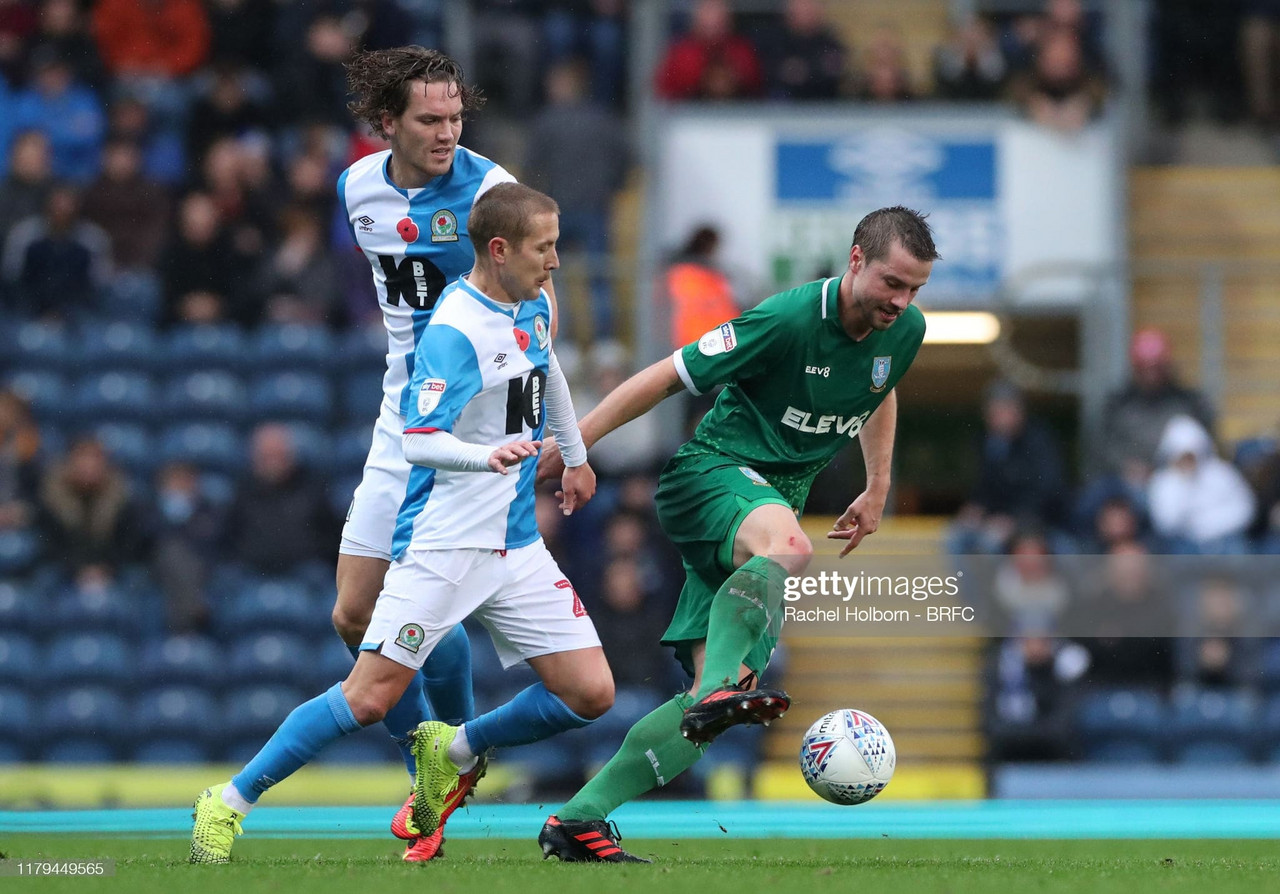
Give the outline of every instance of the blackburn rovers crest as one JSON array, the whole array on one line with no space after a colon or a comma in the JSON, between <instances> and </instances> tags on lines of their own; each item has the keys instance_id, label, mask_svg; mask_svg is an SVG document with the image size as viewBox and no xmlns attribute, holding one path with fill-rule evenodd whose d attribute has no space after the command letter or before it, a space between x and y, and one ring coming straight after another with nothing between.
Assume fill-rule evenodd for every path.
<instances>
[{"instance_id":1,"label":"blackburn rovers crest","mask_svg":"<svg viewBox=\"0 0 1280 894\"><path fill-rule=\"evenodd\" d=\"M441 209L432 216L431 227L431 239L432 243L445 242L458 242L458 223L455 215L449 209Z\"/></svg>"},{"instance_id":2,"label":"blackburn rovers crest","mask_svg":"<svg viewBox=\"0 0 1280 894\"><path fill-rule=\"evenodd\" d=\"M872 383L870 389L872 393L878 393L884 390L886 384L890 374L892 356L878 356L873 359L871 375Z\"/></svg>"}]
</instances>

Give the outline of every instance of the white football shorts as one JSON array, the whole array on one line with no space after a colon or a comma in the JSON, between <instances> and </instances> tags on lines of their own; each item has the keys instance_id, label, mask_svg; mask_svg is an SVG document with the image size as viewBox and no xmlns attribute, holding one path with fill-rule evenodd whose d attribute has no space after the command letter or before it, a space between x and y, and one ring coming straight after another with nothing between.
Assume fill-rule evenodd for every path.
<instances>
[{"instance_id":1,"label":"white football shorts","mask_svg":"<svg viewBox=\"0 0 1280 894\"><path fill-rule=\"evenodd\" d=\"M362 481L355 490L344 527L339 550L341 554L372 557L390 561L392 540L397 517L406 494L411 465L404 457L402 444L404 419L383 401L374 429L372 442L364 467Z\"/></svg>"},{"instance_id":2,"label":"white football shorts","mask_svg":"<svg viewBox=\"0 0 1280 894\"><path fill-rule=\"evenodd\" d=\"M599 646L600 637L575 591L540 538L534 544L506 551L471 549L441 550L409 550L389 569L360 649L374 650L404 666L420 668L435 645L457 624L472 614L488 629L504 669L537 656Z\"/></svg>"}]
</instances>

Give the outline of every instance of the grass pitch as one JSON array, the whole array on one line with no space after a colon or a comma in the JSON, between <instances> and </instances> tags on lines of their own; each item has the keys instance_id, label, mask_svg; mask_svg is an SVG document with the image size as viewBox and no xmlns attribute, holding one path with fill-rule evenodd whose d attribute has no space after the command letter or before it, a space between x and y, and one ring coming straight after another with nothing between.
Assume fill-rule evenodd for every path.
<instances>
[{"instance_id":1,"label":"grass pitch","mask_svg":"<svg viewBox=\"0 0 1280 894\"><path fill-rule=\"evenodd\" d=\"M464 894L714 894L847 892L855 889L879 892L1039 892L1258 891L1272 889L1280 867L1280 854L1272 841L911 840L711 840L626 839L627 850L654 860L653 866L564 865L543 860L533 840L459 840L446 843L447 858L427 864L403 864L395 841L241 838L231 866L188 866L186 840L11 834L0 841L0 849L8 859L114 859L115 875L107 878L2 878L0 890L117 891L133 894L194 894L207 891L268 892L275 894L408 890L405 885L428 885L426 890Z\"/></svg>"}]
</instances>

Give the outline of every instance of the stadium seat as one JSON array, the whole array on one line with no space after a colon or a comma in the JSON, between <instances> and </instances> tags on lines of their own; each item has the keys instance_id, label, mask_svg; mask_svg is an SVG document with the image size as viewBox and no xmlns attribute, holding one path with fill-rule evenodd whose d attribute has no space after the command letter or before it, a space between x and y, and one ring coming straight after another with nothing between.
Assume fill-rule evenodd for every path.
<instances>
[{"instance_id":1,"label":"stadium seat","mask_svg":"<svg viewBox=\"0 0 1280 894\"><path fill-rule=\"evenodd\" d=\"M25 751L40 742L40 734L34 700L26 691L7 684L0 684L0 717L4 720L0 724L0 743L7 743ZM7 680L1 672L0 680Z\"/></svg>"},{"instance_id":2,"label":"stadium seat","mask_svg":"<svg viewBox=\"0 0 1280 894\"><path fill-rule=\"evenodd\" d=\"M30 371L64 372L70 357L70 347L67 333L63 327L39 322L26 322L18 325L12 334L12 352L11 363L16 370Z\"/></svg>"},{"instance_id":3,"label":"stadium seat","mask_svg":"<svg viewBox=\"0 0 1280 894\"><path fill-rule=\"evenodd\" d=\"M1266 690L1271 691L1280 690L1280 640L1270 640L1262 647L1258 661L1259 684Z\"/></svg>"},{"instance_id":4,"label":"stadium seat","mask_svg":"<svg viewBox=\"0 0 1280 894\"><path fill-rule=\"evenodd\" d=\"M285 634L266 633L249 635L237 640L231 649L229 659L223 669L229 677L229 683L243 685L258 683L292 684L305 675L305 665L311 649L309 638Z\"/></svg>"},{"instance_id":5,"label":"stadium seat","mask_svg":"<svg viewBox=\"0 0 1280 894\"><path fill-rule=\"evenodd\" d=\"M1144 689L1106 689L1086 694L1081 701L1077 717L1077 723L1086 757L1098 756L1102 760L1108 749L1130 748L1145 748L1159 754L1167 734L1166 721L1167 709L1159 693Z\"/></svg>"},{"instance_id":6,"label":"stadium seat","mask_svg":"<svg viewBox=\"0 0 1280 894\"><path fill-rule=\"evenodd\" d=\"M1202 767L1237 766L1252 763L1251 754L1246 744L1222 740L1192 741L1182 742L1173 749L1172 755L1174 762Z\"/></svg>"},{"instance_id":7,"label":"stadium seat","mask_svg":"<svg viewBox=\"0 0 1280 894\"><path fill-rule=\"evenodd\" d=\"M51 370L33 369L18 367L16 371L8 375L4 382L4 387L14 392L27 402L36 418L41 423L57 422L68 414L68 391L64 377L59 373Z\"/></svg>"},{"instance_id":8,"label":"stadium seat","mask_svg":"<svg viewBox=\"0 0 1280 894\"><path fill-rule=\"evenodd\" d=\"M330 627L327 606L321 606L301 583L285 579L278 579L250 583L242 588L214 612L214 629L218 636L229 642L241 635L275 632L290 634L322 634Z\"/></svg>"},{"instance_id":9,"label":"stadium seat","mask_svg":"<svg viewBox=\"0 0 1280 894\"><path fill-rule=\"evenodd\" d=\"M99 306L108 319L137 324L151 324L157 320L161 306L161 285L158 277L154 272L135 269L117 272L106 289L102 290Z\"/></svg>"},{"instance_id":10,"label":"stadium seat","mask_svg":"<svg viewBox=\"0 0 1280 894\"><path fill-rule=\"evenodd\" d=\"M168 380L164 387L161 401L166 418L172 424L205 420L220 422L234 422L242 418L246 408L247 398L246 390L240 379L231 373L218 370L203 370L184 374Z\"/></svg>"},{"instance_id":11,"label":"stadium seat","mask_svg":"<svg viewBox=\"0 0 1280 894\"><path fill-rule=\"evenodd\" d=\"M80 425L91 425L101 422L150 422L160 420L162 411L155 400L155 389L150 378L140 373L124 372L106 372L83 377L70 389L68 407L70 418Z\"/></svg>"},{"instance_id":12,"label":"stadium seat","mask_svg":"<svg viewBox=\"0 0 1280 894\"><path fill-rule=\"evenodd\" d=\"M0 577L22 574L31 569L35 563L40 551L40 538L34 528L0 531Z\"/></svg>"},{"instance_id":13,"label":"stadium seat","mask_svg":"<svg viewBox=\"0 0 1280 894\"><path fill-rule=\"evenodd\" d=\"M39 727L44 741L49 742L86 738L113 748L132 733L133 717L128 704L116 691L101 686L91 685L59 691L44 700L40 709Z\"/></svg>"},{"instance_id":14,"label":"stadium seat","mask_svg":"<svg viewBox=\"0 0 1280 894\"><path fill-rule=\"evenodd\" d=\"M202 422L181 424L165 429L160 438L160 454L162 462L183 461L193 463L202 470L233 475L243 471L246 452L243 442L232 426L223 423Z\"/></svg>"},{"instance_id":15,"label":"stadium seat","mask_svg":"<svg viewBox=\"0 0 1280 894\"><path fill-rule=\"evenodd\" d=\"M367 373L376 373L380 376L386 369L386 356L388 347L387 334L382 326L366 326L352 330L342 337L337 349L336 354L340 374L345 377L352 374Z\"/></svg>"},{"instance_id":16,"label":"stadium seat","mask_svg":"<svg viewBox=\"0 0 1280 894\"><path fill-rule=\"evenodd\" d=\"M5 628L0 628L0 680L8 685L19 684L32 684L44 677L43 669L38 659L40 651L36 641L33 637Z\"/></svg>"},{"instance_id":17,"label":"stadium seat","mask_svg":"<svg viewBox=\"0 0 1280 894\"><path fill-rule=\"evenodd\" d=\"M223 719L221 727L227 746L232 747L238 744L251 743L257 748L270 736L290 712L313 695L306 695L301 688L290 686L251 685L228 691L222 699L221 715Z\"/></svg>"},{"instance_id":18,"label":"stadium seat","mask_svg":"<svg viewBox=\"0 0 1280 894\"><path fill-rule=\"evenodd\" d=\"M128 472L148 479L156 467L157 456L154 440L146 427L136 424L113 422L107 422L96 427L92 432L116 464Z\"/></svg>"},{"instance_id":19,"label":"stadium seat","mask_svg":"<svg viewBox=\"0 0 1280 894\"><path fill-rule=\"evenodd\" d=\"M351 671L354 661L348 649L330 628L329 634L323 641L314 644L309 653L304 681L308 691L321 692L347 677Z\"/></svg>"},{"instance_id":20,"label":"stadium seat","mask_svg":"<svg viewBox=\"0 0 1280 894\"><path fill-rule=\"evenodd\" d=\"M67 364L84 373L113 371L148 372L157 367L158 353L155 335L149 326L117 321L105 324L87 323L78 328L73 351L69 353Z\"/></svg>"},{"instance_id":21,"label":"stadium seat","mask_svg":"<svg viewBox=\"0 0 1280 894\"><path fill-rule=\"evenodd\" d=\"M329 744L319 752L314 762L320 764L338 765L355 764L372 764L391 765L401 761L401 754L390 737L380 724L373 728L361 730ZM409 785L406 778L406 792Z\"/></svg>"},{"instance_id":22,"label":"stadium seat","mask_svg":"<svg viewBox=\"0 0 1280 894\"><path fill-rule=\"evenodd\" d=\"M1210 689L1195 689L1177 693L1173 699L1169 720L1169 735L1175 741L1194 739L1201 744L1209 742L1239 742L1244 740L1253 726L1257 706L1250 695L1241 691Z\"/></svg>"},{"instance_id":23,"label":"stadium seat","mask_svg":"<svg viewBox=\"0 0 1280 894\"><path fill-rule=\"evenodd\" d=\"M134 762L144 764L204 764L210 762L216 753L216 749L209 743L198 738L189 739L162 739L140 743L133 751L131 758Z\"/></svg>"},{"instance_id":24,"label":"stadium seat","mask_svg":"<svg viewBox=\"0 0 1280 894\"><path fill-rule=\"evenodd\" d=\"M351 474L361 474L372 442L373 423L351 425L341 430L334 438L333 447L334 468L340 472Z\"/></svg>"},{"instance_id":25,"label":"stadium seat","mask_svg":"<svg viewBox=\"0 0 1280 894\"><path fill-rule=\"evenodd\" d=\"M137 735L144 739L178 739L204 731L221 729L222 725L220 705L205 689L197 686L165 685L145 692L136 701L134 708L134 724Z\"/></svg>"},{"instance_id":26,"label":"stadium seat","mask_svg":"<svg viewBox=\"0 0 1280 894\"><path fill-rule=\"evenodd\" d=\"M56 637L46 648L42 661L42 677L55 686L106 684L128 685L136 678L136 655L121 637L107 633L75 633Z\"/></svg>"},{"instance_id":27,"label":"stadium seat","mask_svg":"<svg viewBox=\"0 0 1280 894\"><path fill-rule=\"evenodd\" d=\"M250 411L254 422L271 421L297 421L326 426L331 415L332 403L331 388L327 379L317 374L285 372L273 374L259 381L252 387L249 402Z\"/></svg>"},{"instance_id":28,"label":"stadium seat","mask_svg":"<svg viewBox=\"0 0 1280 894\"><path fill-rule=\"evenodd\" d=\"M170 636L152 644L143 650L139 666L141 680L160 681L170 685L193 685L207 687L218 682L223 664L223 653L212 639L194 635Z\"/></svg>"},{"instance_id":29,"label":"stadium seat","mask_svg":"<svg viewBox=\"0 0 1280 894\"><path fill-rule=\"evenodd\" d=\"M44 614L45 632L49 635L66 631L91 631L95 633L114 633L126 638L137 635L139 631L139 607L131 596L120 587L109 587L102 590L89 590L73 589L57 594Z\"/></svg>"},{"instance_id":30,"label":"stadium seat","mask_svg":"<svg viewBox=\"0 0 1280 894\"><path fill-rule=\"evenodd\" d=\"M1102 740L1086 740L1083 744L1083 753L1086 760L1102 763L1117 764L1159 763L1163 756L1161 750L1155 743L1130 739L1116 739Z\"/></svg>"},{"instance_id":31,"label":"stadium seat","mask_svg":"<svg viewBox=\"0 0 1280 894\"><path fill-rule=\"evenodd\" d=\"M327 329L321 326L292 324L263 326L251 341L248 358L254 369L264 371L325 371L331 366L337 347Z\"/></svg>"},{"instance_id":32,"label":"stadium seat","mask_svg":"<svg viewBox=\"0 0 1280 894\"><path fill-rule=\"evenodd\" d=\"M334 453L332 440L327 430L302 422L293 422L289 427L293 434L296 452L299 462L313 473L324 477L334 466Z\"/></svg>"},{"instance_id":33,"label":"stadium seat","mask_svg":"<svg viewBox=\"0 0 1280 894\"><path fill-rule=\"evenodd\" d=\"M238 371L243 369L247 362L247 350L244 337L239 329L232 325L205 325L175 328L168 337L161 352L168 369L194 371L212 369L228 371Z\"/></svg>"},{"instance_id":34,"label":"stadium seat","mask_svg":"<svg viewBox=\"0 0 1280 894\"><path fill-rule=\"evenodd\" d=\"M343 417L350 425L362 425L370 434L378 415L380 403L383 393L383 370L354 371L341 376L340 385Z\"/></svg>"},{"instance_id":35,"label":"stadium seat","mask_svg":"<svg viewBox=\"0 0 1280 894\"><path fill-rule=\"evenodd\" d=\"M27 760L28 751L14 743L0 740L0 765L18 763Z\"/></svg>"},{"instance_id":36,"label":"stadium seat","mask_svg":"<svg viewBox=\"0 0 1280 894\"><path fill-rule=\"evenodd\" d=\"M103 764L116 762L124 755L121 749L91 736L83 738L67 738L51 740L40 752L39 757L40 762L48 764Z\"/></svg>"},{"instance_id":37,"label":"stadium seat","mask_svg":"<svg viewBox=\"0 0 1280 894\"><path fill-rule=\"evenodd\" d=\"M0 636L28 634L34 633L37 628L33 623L40 611L39 598L34 588L22 584L15 580L0 580ZM5 679L4 673L0 670L0 682Z\"/></svg>"}]
</instances>

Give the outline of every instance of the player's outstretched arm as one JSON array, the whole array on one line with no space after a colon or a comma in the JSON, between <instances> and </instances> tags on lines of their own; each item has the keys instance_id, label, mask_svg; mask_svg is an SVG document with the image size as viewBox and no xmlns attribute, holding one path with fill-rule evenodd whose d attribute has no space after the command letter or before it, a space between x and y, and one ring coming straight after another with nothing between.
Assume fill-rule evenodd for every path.
<instances>
[{"instance_id":1,"label":"player's outstretched arm","mask_svg":"<svg viewBox=\"0 0 1280 894\"><path fill-rule=\"evenodd\" d=\"M839 555L843 557L859 545L864 537L875 532L878 528L888 496L897 416L897 399L895 390L890 392L861 429L859 438L867 474L867 487L836 521L826 538L847 540Z\"/></svg>"},{"instance_id":2,"label":"player's outstretched arm","mask_svg":"<svg viewBox=\"0 0 1280 894\"><path fill-rule=\"evenodd\" d=\"M589 448L610 432L649 411L664 399L684 389L671 357L667 357L636 374L617 387L580 421L579 426L585 447ZM551 444L540 455L537 478L540 482L561 476L566 468L557 445Z\"/></svg>"}]
</instances>

